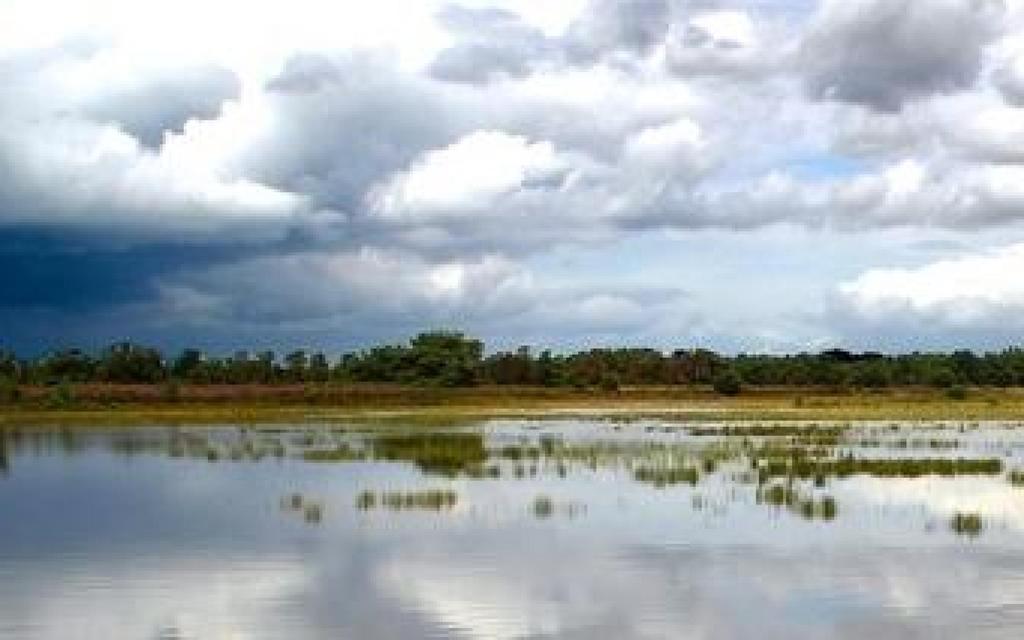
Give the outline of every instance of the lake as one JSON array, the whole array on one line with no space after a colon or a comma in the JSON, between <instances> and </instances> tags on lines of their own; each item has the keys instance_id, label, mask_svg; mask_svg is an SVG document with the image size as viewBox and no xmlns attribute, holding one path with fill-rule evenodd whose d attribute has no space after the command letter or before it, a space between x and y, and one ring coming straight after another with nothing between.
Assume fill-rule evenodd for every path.
<instances>
[{"instance_id":1,"label":"lake","mask_svg":"<svg viewBox=\"0 0 1024 640\"><path fill-rule=\"evenodd\" d=\"M838 424L694 423L647 420L491 420L431 425L369 424L112 428L6 428L0 434L0 639L339 638L1019 638L1024 627L1024 426L1017 423Z\"/></svg>"}]
</instances>

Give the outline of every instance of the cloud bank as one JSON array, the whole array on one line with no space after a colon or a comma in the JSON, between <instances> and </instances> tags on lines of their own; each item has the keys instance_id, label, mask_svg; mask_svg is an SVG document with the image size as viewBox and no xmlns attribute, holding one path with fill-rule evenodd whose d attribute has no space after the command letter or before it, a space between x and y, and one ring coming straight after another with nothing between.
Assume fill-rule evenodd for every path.
<instances>
[{"instance_id":1,"label":"cloud bank","mask_svg":"<svg viewBox=\"0 0 1024 640\"><path fill-rule=\"evenodd\" d=\"M301 340L305 331L336 332L341 343L366 334L353 325L397 332L434 324L463 325L510 339L595 335L668 344L741 330L788 337L785 348L854 339L870 342L883 313L984 333L1013 297L1006 263L940 299L928 297L930 282L993 260L1015 261L1024 206L1024 7L1016 0L821 0L776 4L734 0L581 0L544 6L500 0L328 6L306 1L246 8L231 2L215 7L188 1L174 12L110 0L86 13L61 0L0 8L0 265L5 273L0 310L14 342L39 342L20 319L39 314L101 325L120 315L119 332L185 337L201 326L230 336L235 328ZM776 286L803 286L760 314L735 312L750 279L738 271L713 294L700 275L713 266L693 245L713 235L724 247L715 258L760 274L785 260L768 252L753 266L726 250L748 238L772 238L778 229L792 229L807 242L864 251L827 266L817 282L779 267ZM920 243L957 240L993 243L977 258L918 252ZM620 268L571 268L601 259ZM887 270L887 260L917 267ZM797 322L788 306L806 309Z\"/></svg>"}]
</instances>

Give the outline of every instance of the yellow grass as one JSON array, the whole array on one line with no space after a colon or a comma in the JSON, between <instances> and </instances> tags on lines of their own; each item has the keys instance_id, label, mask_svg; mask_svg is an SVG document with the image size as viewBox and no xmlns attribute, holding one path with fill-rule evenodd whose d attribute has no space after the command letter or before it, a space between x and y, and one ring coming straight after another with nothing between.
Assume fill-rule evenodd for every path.
<instances>
[{"instance_id":1,"label":"yellow grass","mask_svg":"<svg viewBox=\"0 0 1024 640\"><path fill-rule=\"evenodd\" d=\"M948 399L943 392L929 389L904 389L873 393L864 392L832 393L810 389L752 389L735 398L723 398L706 389L683 387L635 387L613 392L589 390L489 387L471 389L367 388L328 387L306 389L301 395L282 395L270 387L265 397L251 392L240 398L218 397L212 402L203 393L183 394L183 399L172 403L159 400L157 394L95 395L79 396L71 408L52 409L39 402L28 401L18 405L0 407L0 425L151 425L211 423L328 422L344 420L438 420L501 417L659 417L699 421L722 420L810 420L829 421L870 420L1024 420L1024 389L974 389L965 400Z\"/></svg>"}]
</instances>

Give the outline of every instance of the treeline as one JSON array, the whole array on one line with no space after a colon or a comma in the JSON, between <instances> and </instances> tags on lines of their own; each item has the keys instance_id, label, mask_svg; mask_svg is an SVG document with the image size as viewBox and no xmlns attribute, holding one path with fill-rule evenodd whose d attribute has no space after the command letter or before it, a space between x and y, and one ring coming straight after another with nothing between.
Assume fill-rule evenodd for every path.
<instances>
[{"instance_id":1,"label":"treeline","mask_svg":"<svg viewBox=\"0 0 1024 640\"><path fill-rule=\"evenodd\" d=\"M892 355L837 350L781 356L751 355L726 356L704 349L680 349L669 353L647 348L594 349L570 354L556 354L548 350L536 352L527 347L486 355L483 342L456 332L435 331L418 335L406 344L378 346L332 358L321 352L293 351L280 358L272 352L238 352L229 357L213 357L191 348L169 358L154 348L120 342L94 355L79 349L60 350L35 359L23 359L8 351L0 351L0 384L120 383L149 384L173 381L201 384L271 384L368 382L459 387L486 384L617 388L621 385L677 385L712 384L722 393L737 393L742 385L883 388L891 386L930 386L949 389L955 386L1024 386L1024 350L1013 348L996 353L977 354L970 351Z\"/></svg>"}]
</instances>

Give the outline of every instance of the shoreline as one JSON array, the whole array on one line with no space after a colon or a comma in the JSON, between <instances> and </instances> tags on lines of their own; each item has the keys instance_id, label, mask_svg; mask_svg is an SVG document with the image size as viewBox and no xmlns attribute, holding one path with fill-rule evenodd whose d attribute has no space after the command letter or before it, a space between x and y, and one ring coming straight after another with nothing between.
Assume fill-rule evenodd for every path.
<instances>
[{"instance_id":1,"label":"shoreline","mask_svg":"<svg viewBox=\"0 0 1024 640\"><path fill-rule=\"evenodd\" d=\"M219 387L186 387L175 400L161 400L161 389L154 385L123 387L98 387L94 385L74 390L74 399L68 406L46 406L45 388L28 389L21 401L0 407L0 427L34 426L149 425L292 422L310 424L357 420L422 422L467 419L620 418L656 418L692 421L830 421L878 420L925 421L952 420L1024 420L1024 389L971 389L964 398L954 400L940 390L899 388L878 392L855 391L838 393L815 389L751 389L735 397L720 396L707 389L686 387L636 387L613 391L536 388L492 388L447 389L414 387L278 387L234 389Z\"/></svg>"}]
</instances>

